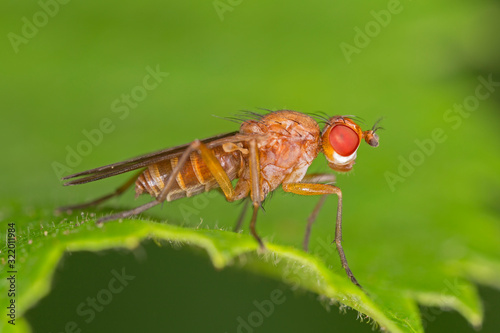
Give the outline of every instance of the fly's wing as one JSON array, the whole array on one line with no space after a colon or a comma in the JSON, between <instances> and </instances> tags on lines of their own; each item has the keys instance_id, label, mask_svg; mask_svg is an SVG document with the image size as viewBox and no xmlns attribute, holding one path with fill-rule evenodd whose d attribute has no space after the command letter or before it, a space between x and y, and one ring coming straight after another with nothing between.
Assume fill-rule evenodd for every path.
<instances>
[{"instance_id":1,"label":"fly's wing","mask_svg":"<svg viewBox=\"0 0 500 333\"><path fill-rule=\"evenodd\" d=\"M65 186L72 185L82 184L110 177L138 169L144 168L150 165L164 160L181 156L189 144L173 147L137 157L124 161L85 171L64 177L63 180L73 179L64 184ZM233 132L229 133L223 134L200 140L209 148L213 148L222 144L231 142L235 143L240 142L247 141L248 137L237 132Z\"/></svg>"}]
</instances>

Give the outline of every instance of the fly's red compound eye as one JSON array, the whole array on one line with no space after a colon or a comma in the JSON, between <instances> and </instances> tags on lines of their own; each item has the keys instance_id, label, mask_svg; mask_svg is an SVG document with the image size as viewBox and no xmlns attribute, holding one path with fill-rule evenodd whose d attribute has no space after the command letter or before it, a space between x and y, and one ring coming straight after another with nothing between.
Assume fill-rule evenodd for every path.
<instances>
[{"instance_id":1,"label":"fly's red compound eye","mask_svg":"<svg viewBox=\"0 0 500 333\"><path fill-rule=\"evenodd\" d=\"M350 156L355 152L359 145L360 141L358 134L354 130L347 126L343 125L337 125L332 128L329 135L329 140L331 145L336 153L342 156Z\"/></svg>"}]
</instances>

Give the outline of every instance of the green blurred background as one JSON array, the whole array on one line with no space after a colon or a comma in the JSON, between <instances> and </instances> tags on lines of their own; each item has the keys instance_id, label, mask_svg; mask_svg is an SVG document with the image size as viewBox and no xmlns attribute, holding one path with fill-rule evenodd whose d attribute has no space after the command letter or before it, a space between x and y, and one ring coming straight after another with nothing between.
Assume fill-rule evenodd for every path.
<instances>
[{"instance_id":1,"label":"green blurred background","mask_svg":"<svg viewBox=\"0 0 500 333\"><path fill-rule=\"evenodd\" d=\"M3 217L8 216L14 205L47 209L91 199L119 185L124 177L73 188L63 188L53 162L66 165L68 150L84 149L85 131L94 133L106 118L110 128L69 168L75 172L126 159L143 153L238 129L238 125L213 116L230 117L240 110L279 109L361 116L367 128L383 115L380 148L361 146L354 172L337 178L345 197L344 234L346 251L354 270L365 276L385 274L395 285L405 286L389 268L404 260L404 251L390 247L392 230L410 233L416 250L433 252L432 239L425 238L428 229L438 229L438 234L451 232L449 220L456 221L469 211L480 211L497 224L487 236L498 237L500 181L498 176L500 139L498 134L500 91L491 95L455 129L443 117L446 111L475 92L479 76L500 81L500 3L496 1L400 1L371 1L367 3L319 0L310 2L225 0L169 2L153 1L71 1L65 4L45 0L19 3L11 1L1 3L0 95L2 151L0 201ZM84 332L106 332L111 331L236 332L239 316L246 318L255 310L254 301L266 300L274 289L282 289L287 300L254 332L301 331L371 331L371 324L360 324L353 310L340 315L336 304L330 310L311 293L290 291L285 284L232 269L216 272L201 251L163 247L148 242L132 253L117 251L69 254L60 265L53 282L53 291L27 314L35 332L62 332L67 321L79 321ZM305 221L316 200L285 194L281 190L266 203L266 213L259 216L258 231L267 239L300 247ZM232 226L241 208L218 197L184 200L152 210L149 214L179 225ZM108 284L111 270L124 268L138 278L88 325L74 313L78 304ZM390 187L386 172L397 174L401 156L406 159L418 148L414 141L429 139L435 128L442 128L448 138L407 177ZM425 324L429 332L474 331L457 312L440 312ZM483 332L498 332L499 290L480 287L487 314ZM152 90L141 89L149 68L169 74ZM115 209L137 206L148 198L134 200L131 193L107 205ZM334 232L327 215L334 215L333 199L315 230ZM361 267L362 259L355 248L373 247L372 267ZM309 170L318 172L329 170L321 156ZM392 263L377 260L379 246L387 252L383 258L396 257ZM357 50L347 55L341 50L348 44ZM123 95L132 95L132 104L126 106ZM368 27L370 37L358 37ZM187 206L193 214L181 214ZM494 254L495 248L479 249ZM385 22L376 24L375 15Z\"/></svg>"}]
</instances>

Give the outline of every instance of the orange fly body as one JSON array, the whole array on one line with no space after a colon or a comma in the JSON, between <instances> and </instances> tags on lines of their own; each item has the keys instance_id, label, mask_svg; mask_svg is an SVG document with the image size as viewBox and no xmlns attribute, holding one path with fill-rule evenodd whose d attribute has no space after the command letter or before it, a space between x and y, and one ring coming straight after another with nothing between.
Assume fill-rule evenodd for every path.
<instances>
[{"instance_id":1,"label":"orange fly body","mask_svg":"<svg viewBox=\"0 0 500 333\"><path fill-rule=\"evenodd\" d=\"M120 195L134 183L136 195L150 194L155 200L136 208L99 218L97 223L133 216L163 202L196 195L215 189L221 189L228 201L245 200L253 203L253 212L250 224L250 231L263 249L264 245L255 228L258 210L268 194L281 186L284 191L301 195L318 195L322 196L308 220L303 246L307 252L311 227L328 194L336 194L338 198L338 206L336 218L335 241L343 267L353 283L359 285L348 265L342 246L342 193L340 188L331 184L336 178L330 174L306 174L308 168L316 157L321 153L326 157L329 167L338 172L350 171L354 165L358 148L363 140L373 147L377 147L379 143L376 124L372 129L365 131L349 116L335 116L323 119L325 123L323 130L312 116L299 112L287 110L279 110L261 114L250 112L242 123L239 131L220 135L148 154L117 163L74 174L63 178L68 181L63 185L76 185L90 182L135 170L140 171L114 192L87 203L59 208L60 211L69 211L99 204L110 198ZM239 230L243 218L241 217L235 229ZM237 180L236 185L232 185L232 180Z\"/></svg>"}]
</instances>

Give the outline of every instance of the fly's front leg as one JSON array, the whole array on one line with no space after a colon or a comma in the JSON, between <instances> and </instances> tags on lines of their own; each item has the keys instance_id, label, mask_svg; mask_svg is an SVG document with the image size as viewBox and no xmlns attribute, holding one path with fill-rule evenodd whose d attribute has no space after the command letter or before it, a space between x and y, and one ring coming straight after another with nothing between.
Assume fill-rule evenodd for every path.
<instances>
[{"instance_id":1,"label":"fly's front leg","mask_svg":"<svg viewBox=\"0 0 500 333\"><path fill-rule=\"evenodd\" d=\"M323 195L318 202L315 207L311 214L307 220L306 230L303 242L303 248L305 252L308 252L308 247L312 226L317 218L317 216L327 198L327 195ZM309 174L305 175L301 182L302 183L328 183L332 184L335 183L336 179L335 175L331 174L326 174L317 173L313 174Z\"/></svg>"},{"instance_id":2,"label":"fly's front leg","mask_svg":"<svg viewBox=\"0 0 500 333\"><path fill-rule=\"evenodd\" d=\"M349 267L342 245L342 194L341 189L333 185L325 184L303 183L290 183L282 185L283 189L287 192L303 195L320 195L337 194L338 198L338 207L336 220L335 241L343 267L351 281L358 286L361 287L357 281Z\"/></svg>"},{"instance_id":3,"label":"fly's front leg","mask_svg":"<svg viewBox=\"0 0 500 333\"><path fill-rule=\"evenodd\" d=\"M304 236L303 245L303 250L308 253L308 248L312 226L317 218L317 216L327 198L327 195L323 195L318 202L315 207L311 214L308 218L307 220L306 231Z\"/></svg>"}]
</instances>

